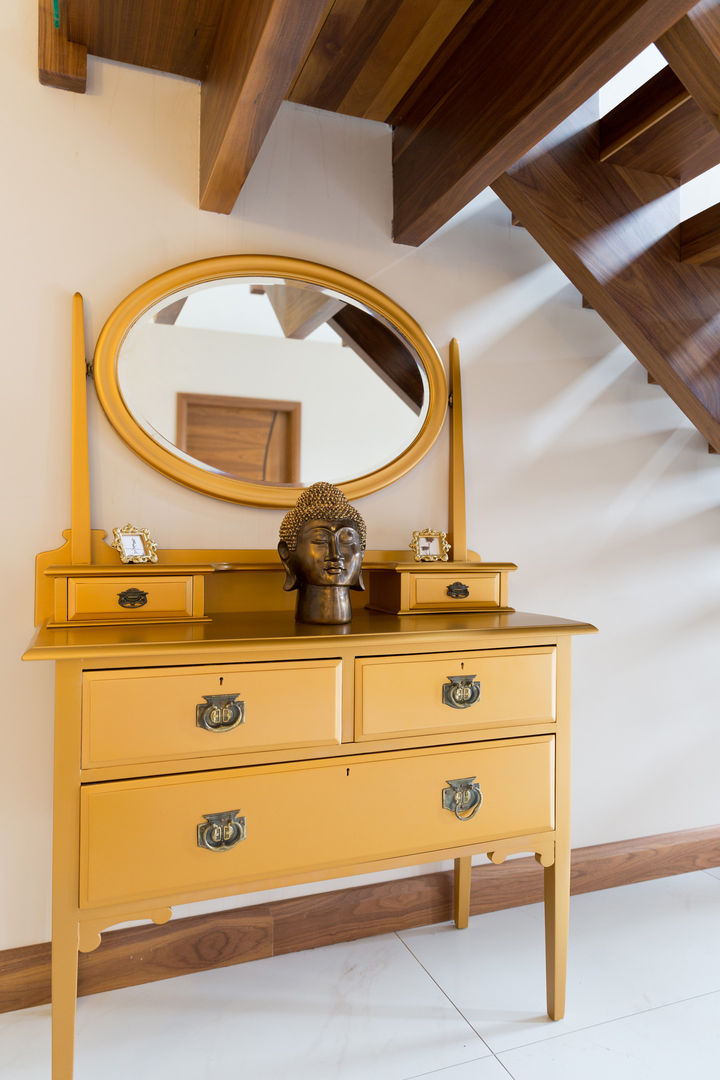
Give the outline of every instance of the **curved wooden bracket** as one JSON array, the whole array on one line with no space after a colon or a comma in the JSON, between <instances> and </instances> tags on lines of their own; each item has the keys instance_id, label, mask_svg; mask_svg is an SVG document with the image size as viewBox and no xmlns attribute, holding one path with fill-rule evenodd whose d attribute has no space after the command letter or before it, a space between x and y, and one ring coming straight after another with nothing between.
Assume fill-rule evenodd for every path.
<instances>
[{"instance_id":1,"label":"curved wooden bracket","mask_svg":"<svg viewBox=\"0 0 720 1080\"><path fill-rule=\"evenodd\" d=\"M552 866L555 860L555 843L554 834L549 834L546 840L539 836L530 839L532 843L528 843L528 838L512 839L498 842L492 850L487 852L487 857L493 864L498 865L502 864L510 854L523 853L529 850L533 852L537 862L545 868Z\"/></svg>"},{"instance_id":2,"label":"curved wooden bracket","mask_svg":"<svg viewBox=\"0 0 720 1080\"><path fill-rule=\"evenodd\" d=\"M159 925L168 922L172 915L172 907L164 907L148 911L125 913L121 916L106 916L101 919L81 922L79 928L78 948L80 952L87 953L94 951L101 943L101 935L104 930L120 922L148 919Z\"/></svg>"}]
</instances>

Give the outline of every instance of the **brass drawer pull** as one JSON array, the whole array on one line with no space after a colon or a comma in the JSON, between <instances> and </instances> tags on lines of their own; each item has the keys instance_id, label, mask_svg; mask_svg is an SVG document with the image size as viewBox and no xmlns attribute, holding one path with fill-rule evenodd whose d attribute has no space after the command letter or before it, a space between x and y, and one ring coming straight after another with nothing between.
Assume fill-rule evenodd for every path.
<instances>
[{"instance_id":1,"label":"brass drawer pull","mask_svg":"<svg viewBox=\"0 0 720 1080\"><path fill-rule=\"evenodd\" d=\"M229 850L246 837L246 820L244 816L238 817L239 810L228 811L203 815L205 819L205 823L197 825L197 846L212 851L225 851Z\"/></svg>"},{"instance_id":2,"label":"brass drawer pull","mask_svg":"<svg viewBox=\"0 0 720 1080\"><path fill-rule=\"evenodd\" d=\"M442 789L442 807L453 812L459 821L468 821L473 818L482 804L483 798L479 783L475 782L475 776L471 777L446 781L448 787Z\"/></svg>"},{"instance_id":3,"label":"brass drawer pull","mask_svg":"<svg viewBox=\"0 0 720 1080\"><path fill-rule=\"evenodd\" d=\"M476 675L456 675L447 677L449 681L442 685L442 702L452 708L463 709L472 705L479 700L481 692L481 686L479 682L475 682Z\"/></svg>"},{"instance_id":4,"label":"brass drawer pull","mask_svg":"<svg viewBox=\"0 0 720 1080\"><path fill-rule=\"evenodd\" d=\"M118 605L124 608L131 609L142 607L147 603L148 593L135 587L131 587L123 591L118 594Z\"/></svg>"},{"instance_id":5,"label":"brass drawer pull","mask_svg":"<svg viewBox=\"0 0 720 1080\"><path fill-rule=\"evenodd\" d=\"M219 732L231 730L243 723L245 719L245 701L236 701L237 693L214 695L203 695L207 704L197 704L196 709L196 726L208 731Z\"/></svg>"},{"instance_id":6,"label":"brass drawer pull","mask_svg":"<svg viewBox=\"0 0 720 1080\"><path fill-rule=\"evenodd\" d=\"M469 586L459 581L457 581L447 586L447 595L452 598L456 598L456 599L469 597L470 593Z\"/></svg>"}]
</instances>

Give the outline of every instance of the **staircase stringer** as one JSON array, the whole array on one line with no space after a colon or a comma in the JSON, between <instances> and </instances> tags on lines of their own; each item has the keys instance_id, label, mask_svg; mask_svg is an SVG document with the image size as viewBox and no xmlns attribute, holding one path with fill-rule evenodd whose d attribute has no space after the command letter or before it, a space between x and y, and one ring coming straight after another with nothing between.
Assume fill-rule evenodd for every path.
<instances>
[{"instance_id":1,"label":"staircase stringer","mask_svg":"<svg viewBox=\"0 0 720 1080\"><path fill-rule=\"evenodd\" d=\"M720 271L678 261L679 206L674 180L599 162L596 105L591 101L491 185L494 191L634 355L713 447L720 450Z\"/></svg>"}]
</instances>

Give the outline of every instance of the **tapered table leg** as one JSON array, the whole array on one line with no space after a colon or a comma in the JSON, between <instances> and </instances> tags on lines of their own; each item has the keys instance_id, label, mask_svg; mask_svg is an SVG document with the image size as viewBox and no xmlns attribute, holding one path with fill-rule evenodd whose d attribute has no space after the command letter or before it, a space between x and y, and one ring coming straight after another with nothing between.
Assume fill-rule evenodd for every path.
<instances>
[{"instance_id":1,"label":"tapered table leg","mask_svg":"<svg viewBox=\"0 0 720 1080\"><path fill-rule=\"evenodd\" d=\"M78 962L78 922L68 922L63 927L54 926L52 949L52 1080L72 1080L73 1068Z\"/></svg>"},{"instance_id":2,"label":"tapered table leg","mask_svg":"<svg viewBox=\"0 0 720 1080\"><path fill-rule=\"evenodd\" d=\"M554 864L544 870L545 931L546 961L547 1010L549 1018L555 1020L564 1017L565 1002L568 935L570 875L570 853L568 849L557 845Z\"/></svg>"},{"instance_id":3,"label":"tapered table leg","mask_svg":"<svg viewBox=\"0 0 720 1080\"><path fill-rule=\"evenodd\" d=\"M470 909L471 879L472 862L471 855L454 859L454 920L457 929L467 928L468 924Z\"/></svg>"}]
</instances>

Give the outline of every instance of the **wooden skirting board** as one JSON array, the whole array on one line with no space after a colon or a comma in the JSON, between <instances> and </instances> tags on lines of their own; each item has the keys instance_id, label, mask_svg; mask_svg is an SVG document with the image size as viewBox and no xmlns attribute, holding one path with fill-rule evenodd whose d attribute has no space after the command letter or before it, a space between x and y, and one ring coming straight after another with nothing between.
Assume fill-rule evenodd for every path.
<instances>
[{"instance_id":1,"label":"wooden skirting board","mask_svg":"<svg viewBox=\"0 0 720 1080\"><path fill-rule=\"evenodd\" d=\"M177 919L163 926L142 926L106 932L99 950L79 957L79 995L85 995L295 951L446 921L452 919L452 876L449 870L210 914ZM720 825L574 849L572 859L572 893L576 894L720 866ZM542 901L543 870L531 856L497 866L486 864L473 867L471 909L472 915ZM50 1002L50 942L0 952L0 1013Z\"/></svg>"}]
</instances>

